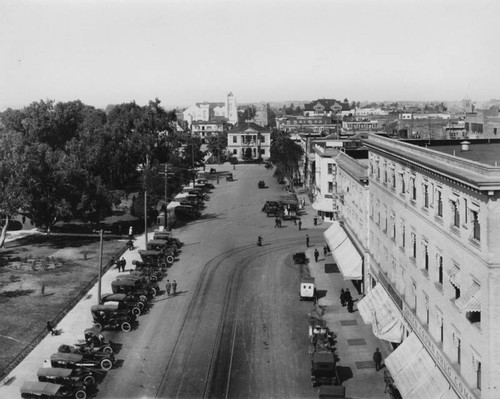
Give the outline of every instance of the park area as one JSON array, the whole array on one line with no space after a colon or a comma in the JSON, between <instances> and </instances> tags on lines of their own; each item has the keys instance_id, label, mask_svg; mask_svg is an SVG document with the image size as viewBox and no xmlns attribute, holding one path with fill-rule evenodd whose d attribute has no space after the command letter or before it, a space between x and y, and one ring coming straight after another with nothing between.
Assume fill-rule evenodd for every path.
<instances>
[{"instance_id":1,"label":"park area","mask_svg":"<svg viewBox=\"0 0 500 399\"><path fill-rule=\"evenodd\" d=\"M64 315L87 291L97 281L100 250L99 234L75 235L54 232L50 235L35 233L7 242L4 249L0 250L0 323L0 378L37 344L46 333L46 324L49 319L56 324ZM111 258L122 253L126 239L125 235L122 239L104 237L102 267L110 267Z\"/></svg>"}]
</instances>

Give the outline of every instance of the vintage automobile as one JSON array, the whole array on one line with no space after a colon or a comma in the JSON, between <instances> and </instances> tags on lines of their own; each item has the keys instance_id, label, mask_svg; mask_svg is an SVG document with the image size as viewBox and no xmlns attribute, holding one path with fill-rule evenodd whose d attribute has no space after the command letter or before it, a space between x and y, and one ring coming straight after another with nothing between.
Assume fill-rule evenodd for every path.
<instances>
[{"instance_id":1,"label":"vintage automobile","mask_svg":"<svg viewBox=\"0 0 500 399\"><path fill-rule=\"evenodd\" d=\"M143 287L141 283L133 280L128 280L125 279L121 280L116 280L111 283L111 288L113 293L123 293L134 298L139 300L144 303L149 302L154 296L151 291Z\"/></svg>"},{"instance_id":2,"label":"vintage automobile","mask_svg":"<svg viewBox=\"0 0 500 399\"><path fill-rule=\"evenodd\" d=\"M180 203L182 204L174 208L175 213L176 217L182 220L191 220L196 219L201 217L201 213L199 209L195 206L191 205L187 203Z\"/></svg>"},{"instance_id":3,"label":"vintage automobile","mask_svg":"<svg viewBox=\"0 0 500 399\"><path fill-rule=\"evenodd\" d=\"M84 330L84 340L79 340L78 343L80 345L87 344L85 345L103 346L103 353L113 353L114 351L113 347L117 344L109 340L102 334L101 329L95 327L88 328Z\"/></svg>"},{"instance_id":4,"label":"vintage automobile","mask_svg":"<svg viewBox=\"0 0 500 399\"><path fill-rule=\"evenodd\" d=\"M265 188L266 186L265 182L262 180L258 182L258 188Z\"/></svg>"},{"instance_id":5,"label":"vintage automobile","mask_svg":"<svg viewBox=\"0 0 500 399\"><path fill-rule=\"evenodd\" d=\"M183 242L182 242L177 238L175 238L171 232L165 231L156 231L155 233L154 231L153 239L156 240L167 240L170 242L174 243L177 247L177 248L181 248L183 246Z\"/></svg>"},{"instance_id":6,"label":"vintage automobile","mask_svg":"<svg viewBox=\"0 0 500 399\"><path fill-rule=\"evenodd\" d=\"M135 316L119 310L119 305L115 303L101 305L95 305L91 307L91 312L94 324L97 328L108 329L121 329L122 331L129 332L136 323L136 319Z\"/></svg>"},{"instance_id":7,"label":"vintage automobile","mask_svg":"<svg viewBox=\"0 0 500 399\"><path fill-rule=\"evenodd\" d=\"M305 264L309 262L309 260L307 257L305 252L296 252L298 253L294 253L293 256L294 263L299 264Z\"/></svg>"},{"instance_id":8,"label":"vintage automobile","mask_svg":"<svg viewBox=\"0 0 500 399\"><path fill-rule=\"evenodd\" d=\"M125 294L107 293L101 295L101 300L103 304L111 302L115 302L119 303L119 310L125 310L135 316L141 315L142 311L145 307L145 303L138 301L131 297Z\"/></svg>"},{"instance_id":9,"label":"vintage automobile","mask_svg":"<svg viewBox=\"0 0 500 399\"><path fill-rule=\"evenodd\" d=\"M95 368L99 369L107 370L111 369L115 361L114 354L102 354L97 358L89 358L85 355L69 353L60 353L58 352L51 355L50 360L51 366L55 368L67 368L72 369L84 367L87 368Z\"/></svg>"},{"instance_id":10,"label":"vintage automobile","mask_svg":"<svg viewBox=\"0 0 500 399\"><path fill-rule=\"evenodd\" d=\"M78 383L82 383L86 385L92 385L97 383L96 374L91 369L85 368L80 368L70 369L60 368L44 367L39 369L37 373L38 381L43 382L49 382L64 385L73 385Z\"/></svg>"},{"instance_id":11,"label":"vintage automobile","mask_svg":"<svg viewBox=\"0 0 500 399\"><path fill-rule=\"evenodd\" d=\"M101 346L97 346L93 344L81 343L77 343L73 345L62 344L58 347L58 352L65 353L73 353L91 356L101 353L113 353L113 349L107 345Z\"/></svg>"},{"instance_id":12,"label":"vintage automobile","mask_svg":"<svg viewBox=\"0 0 500 399\"><path fill-rule=\"evenodd\" d=\"M149 276L139 273L123 273L116 276L116 281L129 280L134 281L138 284L144 289L151 293L152 296L156 296L160 293L160 289L156 281L152 281Z\"/></svg>"},{"instance_id":13,"label":"vintage automobile","mask_svg":"<svg viewBox=\"0 0 500 399\"><path fill-rule=\"evenodd\" d=\"M178 256L179 252L176 244L170 244L168 240L156 240L152 240L148 241L146 246L148 250L138 250L142 260L145 262L151 263L158 266L166 267L164 262L172 264L174 261L176 256Z\"/></svg>"},{"instance_id":14,"label":"vintage automobile","mask_svg":"<svg viewBox=\"0 0 500 399\"><path fill-rule=\"evenodd\" d=\"M216 169L215 168L211 168L210 170L210 174L215 174L216 173Z\"/></svg>"},{"instance_id":15,"label":"vintage automobile","mask_svg":"<svg viewBox=\"0 0 500 399\"><path fill-rule=\"evenodd\" d=\"M285 184L285 179L283 177L279 177L277 180L279 184Z\"/></svg>"},{"instance_id":16,"label":"vintage automobile","mask_svg":"<svg viewBox=\"0 0 500 399\"><path fill-rule=\"evenodd\" d=\"M145 278L149 281L156 282L160 281L167 273L166 268L162 266L158 267L150 263L137 260L133 260L132 263L135 267L135 270L131 270L130 273L132 275L141 276Z\"/></svg>"},{"instance_id":17,"label":"vintage automobile","mask_svg":"<svg viewBox=\"0 0 500 399\"><path fill-rule=\"evenodd\" d=\"M23 398L30 398L59 399L66 398L87 399L86 385L79 386L55 384L49 382L27 381L23 383L20 389L22 399Z\"/></svg>"}]
</instances>

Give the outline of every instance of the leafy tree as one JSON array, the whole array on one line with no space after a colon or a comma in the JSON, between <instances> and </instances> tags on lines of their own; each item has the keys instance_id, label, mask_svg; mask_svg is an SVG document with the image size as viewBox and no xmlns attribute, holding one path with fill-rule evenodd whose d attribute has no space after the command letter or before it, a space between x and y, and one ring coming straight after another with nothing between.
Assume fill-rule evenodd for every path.
<instances>
[{"instance_id":1,"label":"leafy tree","mask_svg":"<svg viewBox=\"0 0 500 399\"><path fill-rule=\"evenodd\" d=\"M0 135L0 218L1 222L0 226L1 230L0 237L0 248L3 248L10 219L17 214L21 208L25 207L27 202L27 195L21 182L23 176L26 172L26 168L27 164L24 160L21 147L19 134L7 132Z\"/></svg>"},{"instance_id":2,"label":"leafy tree","mask_svg":"<svg viewBox=\"0 0 500 399\"><path fill-rule=\"evenodd\" d=\"M271 144L270 153L272 162L283 175L291 182L294 180L294 176L298 170L300 160L301 160L304 152L302 147L293 141L286 133L277 131L275 138ZM293 190L293 183L292 188Z\"/></svg>"},{"instance_id":3,"label":"leafy tree","mask_svg":"<svg viewBox=\"0 0 500 399\"><path fill-rule=\"evenodd\" d=\"M243 156L243 160L248 162L252 160L253 159L252 155L252 151L251 148L248 147L244 149Z\"/></svg>"},{"instance_id":4,"label":"leafy tree","mask_svg":"<svg viewBox=\"0 0 500 399\"><path fill-rule=\"evenodd\" d=\"M212 154L215 159L219 159L224 160L225 156L224 155L228 144L227 139L227 133L224 132L217 135L212 135L207 138L207 143L208 151Z\"/></svg>"}]
</instances>

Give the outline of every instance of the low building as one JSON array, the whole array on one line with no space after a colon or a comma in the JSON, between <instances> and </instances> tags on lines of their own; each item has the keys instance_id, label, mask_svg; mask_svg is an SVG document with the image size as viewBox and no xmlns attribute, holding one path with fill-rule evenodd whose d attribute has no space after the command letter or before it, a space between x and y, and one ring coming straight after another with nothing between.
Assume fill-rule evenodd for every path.
<instances>
[{"instance_id":1,"label":"low building","mask_svg":"<svg viewBox=\"0 0 500 399\"><path fill-rule=\"evenodd\" d=\"M215 136L224 132L224 122L220 121L196 121L191 124L192 133L196 136L200 137L203 143L205 143L205 139L210 136L214 135Z\"/></svg>"},{"instance_id":2,"label":"low building","mask_svg":"<svg viewBox=\"0 0 500 399\"><path fill-rule=\"evenodd\" d=\"M331 116L339 114L345 111L350 111L351 107L346 99L342 102L334 99L319 99L303 105L304 106L303 115L306 116Z\"/></svg>"},{"instance_id":3,"label":"low building","mask_svg":"<svg viewBox=\"0 0 500 399\"><path fill-rule=\"evenodd\" d=\"M486 110L478 110L472 113L467 113L465 117L465 129L467 138L500 138L500 113L498 107L493 107Z\"/></svg>"},{"instance_id":4,"label":"low building","mask_svg":"<svg viewBox=\"0 0 500 399\"><path fill-rule=\"evenodd\" d=\"M266 160L270 158L271 135L271 131L264 128L254 123L253 122L240 124L228 131L228 148L227 146L228 157L235 156L238 160L253 159L259 159Z\"/></svg>"}]
</instances>

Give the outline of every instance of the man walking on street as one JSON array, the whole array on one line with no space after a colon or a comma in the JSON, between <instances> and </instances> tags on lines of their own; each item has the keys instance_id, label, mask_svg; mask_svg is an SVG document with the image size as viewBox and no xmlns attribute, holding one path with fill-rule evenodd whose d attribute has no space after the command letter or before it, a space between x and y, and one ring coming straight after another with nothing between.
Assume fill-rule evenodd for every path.
<instances>
[{"instance_id":1,"label":"man walking on street","mask_svg":"<svg viewBox=\"0 0 500 399\"><path fill-rule=\"evenodd\" d=\"M175 279L174 281L173 279L172 285L173 295L176 295L177 284Z\"/></svg>"},{"instance_id":2,"label":"man walking on street","mask_svg":"<svg viewBox=\"0 0 500 399\"><path fill-rule=\"evenodd\" d=\"M317 226L317 216L314 216L313 220L314 224L314 226Z\"/></svg>"},{"instance_id":3,"label":"man walking on street","mask_svg":"<svg viewBox=\"0 0 500 399\"><path fill-rule=\"evenodd\" d=\"M381 369L382 357L381 352L380 354L379 348L376 348L376 350L373 355L373 360L375 364L376 371L378 371Z\"/></svg>"},{"instance_id":4,"label":"man walking on street","mask_svg":"<svg viewBox=\"0 0 500 399\"><path fill-rule=\"evenodd\" d=\"M309 237L310 236L306 235L306 246L309 247L310 241Z\"/></svg>"},{"instance_id":5,"label":"man walking on street","mask_svg":"<svg viewBox=\"0 0 500 399\"><path fill-rule=\"evenodd\" d=\"M279 222L278 218L275 218L275 226L273 227L277 228L279 226Z\"/></svg>"},{"instance_id":6,"label":"man walking on street","mask_svg":"<svg viewBox=\"0 0 500 399\"><path fill-rule=\"evenodd\" d=\"M314 252L315 261L317 264L319 256L319 252L316 248Z\"/></svg>"},{"instance_id":7,"label":"man walking on street","mask_svg":"<svg viewBox=\"0 0 500 399\"><path fill-rule=\"evenodd\" d=\"M170 284L169 280L167 280L166 287L166 291L168 296L170 296L171 288L171 282Z\"/></svg>"},{"instance_id":8,"label":"man walking on street","mask_svg":"<svg viewBox=\"0 0 500 399\"><path fill-rule=\"evenodd\" d=\"M340 298L341 303L342 307L345 307L346 302L345 297L345 293L344 289L341 289Z\"/></svg>"},{"instance_id":9,"label":"man walking on street","mask_svg":"<svg viewBox=\"0 0 500 399\"><path fill-rule=\"evenodd\" d=\"M325 246L323 248L323 252L326 259L327 253L327 247Z\"/></svg>"},{"instance_id":10,"label":"man walking on street","mask_svg":"<svg viewBox=\"0 0 500 399\"><path fill-rule=\"evenodd\" d=\"M301 231L302 227L302 223L300 219L299 218L298 225L299 231Z\"/></svg>"}]
</instances>

